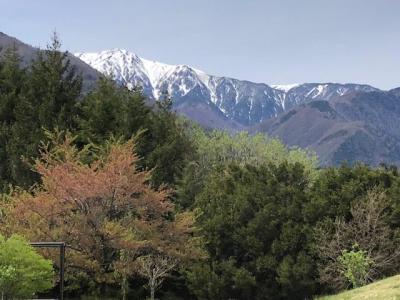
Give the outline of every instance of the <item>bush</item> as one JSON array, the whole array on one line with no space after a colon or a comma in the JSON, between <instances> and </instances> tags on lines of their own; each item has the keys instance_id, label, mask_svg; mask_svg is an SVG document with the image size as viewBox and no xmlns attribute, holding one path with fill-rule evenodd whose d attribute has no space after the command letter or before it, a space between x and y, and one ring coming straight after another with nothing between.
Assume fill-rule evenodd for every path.
<instances>
[{"instance_id":1,"label":"bush","mask_svg":"<svg viewBox=\"0 0 400 300\"><path fill-rule=\"evenodd\" d=\"M8 239L6 239L0 234L0 291L2 299L15 298L23 298L32 297L35 293L45 291L53 287L53 269L51 261L45 259L33 250L27 242L21 237L15 234Z\"/></svg>"},{"instance_id":2,"label":"bush","mask_svg":"<svg viewBox=\"0 0 400 300\"><path fill-rule=\"evenodd\" d=\"M341 256L337 257L339 262L343 268L343 274L347 280L351 283L353 288L356 288L364 285L368 282L367 277L369 269L372 263L371 259L368 257L367 252L360 249L358 249L358 245L354 245L352 251L344 250Z\"/></svg>"}]
</instances>

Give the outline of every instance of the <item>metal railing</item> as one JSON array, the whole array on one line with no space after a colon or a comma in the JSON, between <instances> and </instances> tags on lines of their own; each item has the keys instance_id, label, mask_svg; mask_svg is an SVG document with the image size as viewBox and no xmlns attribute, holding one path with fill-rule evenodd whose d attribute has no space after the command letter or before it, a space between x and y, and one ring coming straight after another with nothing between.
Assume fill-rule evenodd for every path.
<instances>
[{"instance_id":1,"label":"metal railing","mask_svg":"<svg viewBox=\"0 0 400 300\"><path fill-rule=\"evenodd\" d=\"M64 291L64 278L65 258L65 246L66 248L65 242L32 242L29 244L33 247L42 248L59 248L60 252L60 257L59 255L60 263L60 268L59 272L60 282L60 288L59 292L60 294L59 299L62 300L64 299L63 295Z\"/></svg>"}]
</instances>

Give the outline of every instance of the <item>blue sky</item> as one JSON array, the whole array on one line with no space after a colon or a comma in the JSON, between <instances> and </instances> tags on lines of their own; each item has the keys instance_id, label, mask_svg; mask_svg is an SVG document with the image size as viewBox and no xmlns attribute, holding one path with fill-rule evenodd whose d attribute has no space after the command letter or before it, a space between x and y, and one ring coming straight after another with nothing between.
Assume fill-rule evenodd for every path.
<instances>
[{"instance_id":1,"label":"blue sky","mask_svg":"<svg viewBox=\"0 0 400 300\"><path fill-rule=\"evenodd\" d=\"M344 82L367 83L383 89L388 89L400 86L400 1L396 0L206 0L68 0L0 0L0 30L34 46L46 46L52 31L57 30L63 43L63 48L72 51L96 51L114 48L123 48L135 52L142 57L172 64L186 64L215 75L221 75L271 84L314 82Z\"/></svg>"}]
</instances>

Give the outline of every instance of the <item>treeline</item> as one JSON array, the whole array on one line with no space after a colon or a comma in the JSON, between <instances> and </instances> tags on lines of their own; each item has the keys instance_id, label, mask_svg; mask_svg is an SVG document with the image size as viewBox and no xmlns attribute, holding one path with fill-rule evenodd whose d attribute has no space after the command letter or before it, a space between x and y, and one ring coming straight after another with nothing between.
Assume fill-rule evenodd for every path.
<instances>
[{"instance_id":1,"label":"treeline","mask_svg":"<svg viewBox=\"0 0 400 300\"><path fill-rule=\"evenodd\" d=\"M17 234L29 241L64 241L68 244L66 287L69 296L97 295L128 299L144 299L148 294L163 299L310 299L314 296L360 285L399 272L400 264L400 176L396 167L371 168L363 164L320 169L314 153L296 148L287 148L278 140L261 135L250 136L246 133L231 135L225 132L204 130L174 114L168 95L152 104L138 89L132 91L102 77L93 91L82 94L82 79L59 48L59 42L55 38L50 48L39 53L30 66L22 69L16 49L10 49L0 63L0 181L3 194L0 205L0 233L7 237ZM41 254L57 263L56 253L47 251Z\"/></svg>"}]
</instances>

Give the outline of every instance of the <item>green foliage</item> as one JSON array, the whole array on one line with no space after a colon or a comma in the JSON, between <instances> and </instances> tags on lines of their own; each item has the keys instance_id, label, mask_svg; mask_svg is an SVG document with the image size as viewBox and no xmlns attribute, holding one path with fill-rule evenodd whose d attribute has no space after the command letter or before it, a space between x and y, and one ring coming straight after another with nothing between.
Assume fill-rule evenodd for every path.
<instances>
[{"instance_id":1,"label":"green foliage","mask_svg":"<svg viewBox=\"0 0 400 300\"><path fill-rule=\"evenodd\" d=\"M82 85L82 80L81 76L77 75L68 58L68 53L60 50L61 44L56 34L53 35L51 43L44 52L39 52L37 57L30 66L30 70L27 95L29 103L34 105L35 116L41 127L51 130L57 127L62 130L73 130L77 127L76 120L77 109L76 100L80 96Z\"/></svg>"},{"instance_id":2,"label":"green foliage","mask_svg":"<svg viewBox=\"0 0 400 300\"><path fill-rule=\"evenodd\" d=\"M259 166L265 164L271 164L276 166L284 162L303 164L305 174L311 183L318 175L317 165L318 165L317 159L314 153L297 148L288 148L279 140L260 134L253 136L245 132L232 135L226 132L216 130L208 133L201 129L196 127L192 127L190 132L196 152L194 162L186 166L180 183L178 187L178 203L185 208L192 206L196 195L200 192L203 187L203 183L208 174L220 166L232 163L242 166L246 165Z\"/></svg>"},{"instance_id":3,"label":"green foliage","mask_svg":"<svg viewBox=\"0 0 400 300\"><path fill-rule=\"evenodd\" d=\"M199 156L199 162L203 168L209 168L217 164L223 164L233 162L243 165L247 164L256 166L268 163L278 165L284 162L294 163L298 162L304 165L305 170L310 176L315 177L316 170L318 162L317 158L313 152L303 150L299 148L287 148L279 139L270 138L262 134L258 134L253 136L246 132L241 132L232 136L227 132L215 130L208 134L202 130L194 130L193 134L194 138L194 142Z\"/></svg>"},{"instance_id":4,"label":"green foliage","mask_svg":"<svg viewBox=\"0 0 400 300\"><path fill-rule=\"evenodd\" d=\"M71 66L66 53L60 52L60 42L55 34L51 45L43 52L39 52L29 69L21 69L20 60L15 49L9 49L0 72L0 139L5 145L0 151L0 172L3 188L9 183L27 188L38 180L37 176L20 157L24 157L28 160L38 155L40 142L45 139L43 128L50 130L55 128L75 130L77 125L75 118L77 113L76 100L80 96L82 80Z\"/></svg>"},{"instance_id":5,"label":"green foliage","mask_svg":"<svg viewBox=\"0 0 400 300\"><path fill-rule=\"evenodd\" d=\"M9 152L7 148L7 145L11 137L11 127L15 122L16 117L14 113L16 105L20 102L23 85L26 75L26 71L20 68L20 58L17 53L15 48L11 48L6 51L3 61L0 64L0 145L2 145L0 148L0 191L4 189L8 183L12 181L11 168L9 161Z\"/></svg>"},{"instance_id":6,"label":"green foliage","mask_svg":"<svg viewBox=\"0 0 400 300\"><path fill-rule=\"evenodd\" d=\"M53 269L51 261L45 259L35 252L27 243L24 239L16 235L14 235L7 239L0 235L0 292L2 297L9 298L25 298L32 297L35 293L45 291L53 287Z\"/></svg>"},{"instance_id":7,"label":"green foliage","mask_svg":"<svg viewBox=\"0 0 400 300\"><path fill-rule=\"evenodd\" d=\"M319 260L318 267L320 276L319 281L334 291L339 291L349 286L349 279L354 284L370 282L388 275L399 273L400 252L397 228L391 228L388 224L388 216L391 209L385 192L380 189L376 188L367 192L366 196L352 203L349 216L346 221L343 217L337 217L333 224L327 219L323 222L319 222L315 228L315 247ZM367 265L362 264L363 257L361 254L368 254L365 258ZM351 252L345 250L352 248Z\"/></svg>"},{"instance_id":8,"label":"green foliage","mask_svg":"<svg viewBox=\"0 0 400 300\"><path fill-rule=\"evenodd\" d=\"M253 275L243 267L236 267L234 259L230 259L222 262L207 264L198 263L192 266L186 273L191 291L196 295L198 299L230 299L234 294L236 299L253 299L253 291L256 287L256 281Z\"/></svg>"},{"instance_id":9,"label":"green foliage","mask_svg":"<svg viewBox=\"0 0 400 300\"><path fill-rule=\"evenodd\" d=\"M364 251L360 249L359 250L357 245L354 245L352 250L349 251L347 250L342 251L342 255L338 257L338 260L344 269L343 274L346 278L352 285L353 289L364 285L367 283L367 277L368 271L372 263L371 259L368 256L367 251Z\"/></svg>"},{"instance_id":10,"label":"green foliage","mask_svg":"<svg viewBox=\"0 0 400 300\"><path fill-rule=\"evenodd\" d=\"M156 102L155 110L151 117L151 121L149 126L143 137L143 146L138 151L144 158L143 162L146 167L153 169L152 178L152 183L157 187L163 184L174 186L188 162L192 157L194 149L188 133L186 129L188 125L184 119L178 118L172 110L172 100L165 96L164 98Z\"/></svg>"},{"instance_id":11,"label":"green foliage","mask_svg":"<svg viewBox=\"0 0 400 300\"><path fill-rule=\"evenodd\" d=\"M356 242L363 250L368 251L368 255L373 261L368 272L368 280L371 281L400 272L398 244L399 240L399 187L400 179L396 168L372 168L361 164L350 167L345 165L337 168L329 168L321 171L321 175L313 185L310 192L310 200L306 206L304 218L313 225L315 232L315 249L319 275L317 279L321 284L321 291L326 292L338 291L346 287L348 283L342 272L343 268L337 260L344 249L350 249Z\"/></svg>"},{"instance_id":12,"label":"green foliage","mask_svg":"<svg viewBox=\"0 0 400 300\"><path fill-rule=\"evenodd\" d=\"M129 139L138 131L147 127L150 115L150 108L145 105L145 99L139 91L130 91L126 88L118 86L113 80L106 78L100 78L95 89L86 96L80 104L81 114L79 120L79 138L82 143L87 143L92 142L97 144L103 142L112 136L124 137L125 139Z\"/></svg>"},{"instance_id":13,"label":"green foliage","mask_svg":"<svg viewBox=\"0 0 400 300\"><path fill-rule=\"evenodd\" d=\"M156 187L166 184L173 186L185 165L192 150L191 142L185 130L186 125L172 110L172 101L168 97L156 102L156 106L151 110L140 90L131 91L124 87L120 87L110 79L102 78L94 91L90 92L83 100L80 105L82 113L80 119L79 140L83 145L90 142L99 143L104 143L109 137L114 136L127 140L133 136L139 135L136 151L142 157L140 168L152 169L152 184Z\"/></svg>"},{"instance_id":14,"label":"green foliage","mask_svg":"<svg viewBox=\"0 0 400 300\"><path fill-rule=\"evenodd\" d=\"M219 298L254 299L280 299L292 297L306 297L314 290L312 278L314 273L312 259L308 253L309 227L304 223L302 215L303 207L307 201L306 192L309 182L302 164L283 163L279 165L243 166L231 164L217 169L207 177L204 188L196 198L196 207L199 212L198 222L205 240L205 246L209 254L210 269L204 268L205 279L198 275L190 277L198 295L203 295L210 285ZM231 283L237 277L238 283Z\"/></svg>"},{"instance_id":15,"label":"green foliage","mask_svg":"<svg viewBox=\"0 0 400 300\"><path fill-rule=\"evenodd\" d=\"M399 236L399 186L400 180L397 169L383 167L374 169L361 164L351 167L345 166L320 170L315 177L309 176L302 163L293 164L272 162L268 165L246 165L239 154L235 164L226 159L207 168L199 168L200 164L207 165L207 158L190 164L185 170L194 178L205 178L203 185L195 180L182 179L181 193L186 188L186 197L192 190L195 201L192 205L189 198L184 198L199 214L198 220L210 259L193 268L188 276L192 291L201 298L224 298L235 297L239 299L271 299L304 298L318 290L328 290L326 285L318 285L318 265L321 261L315 256L313 228L323 223L332 228L335 218L341 217L348 221L353 218L355 204L364 202L372 188L377 187L386 191L388 206L385 210L385 217L380 220L388 229L387 235L392 239ZM256 279L255 288L248 286L241 291L231 288L239 286L231 280L235 277L226 265L227 261L233 262L233 266L240 270L244 269ZM379 269L379 274L393 274L394 266L382 265ZM351 235L343 243L352 245ZM218 151L210 154L220 157ZM392 260L394 256L385 250ZM385 237L380 233L380 240Z\"/></svg>"},{"instance_id":16,"label":"green foliage","mask_svg":"<svg viewBox=\"0 0 400 300\"><path fill-rule=\"evenodd\" d=\"M365 197L370 190L377 187L387 190L390 200L393 204L392 219L393 224L400 225L400 204L396 199L396 195L400 195L400 178L396 170L381 168L372 168L363 164L357 164L353 166L342 165L336 168L332 167L321 170L321 174L317 179L312 186L310 196L310 202L306 207L307 212L306 217L311 222L315 222L325 217L333 220L338 217L350 218L350 212L351 204Z\"/></svg>"}]
</instances>

